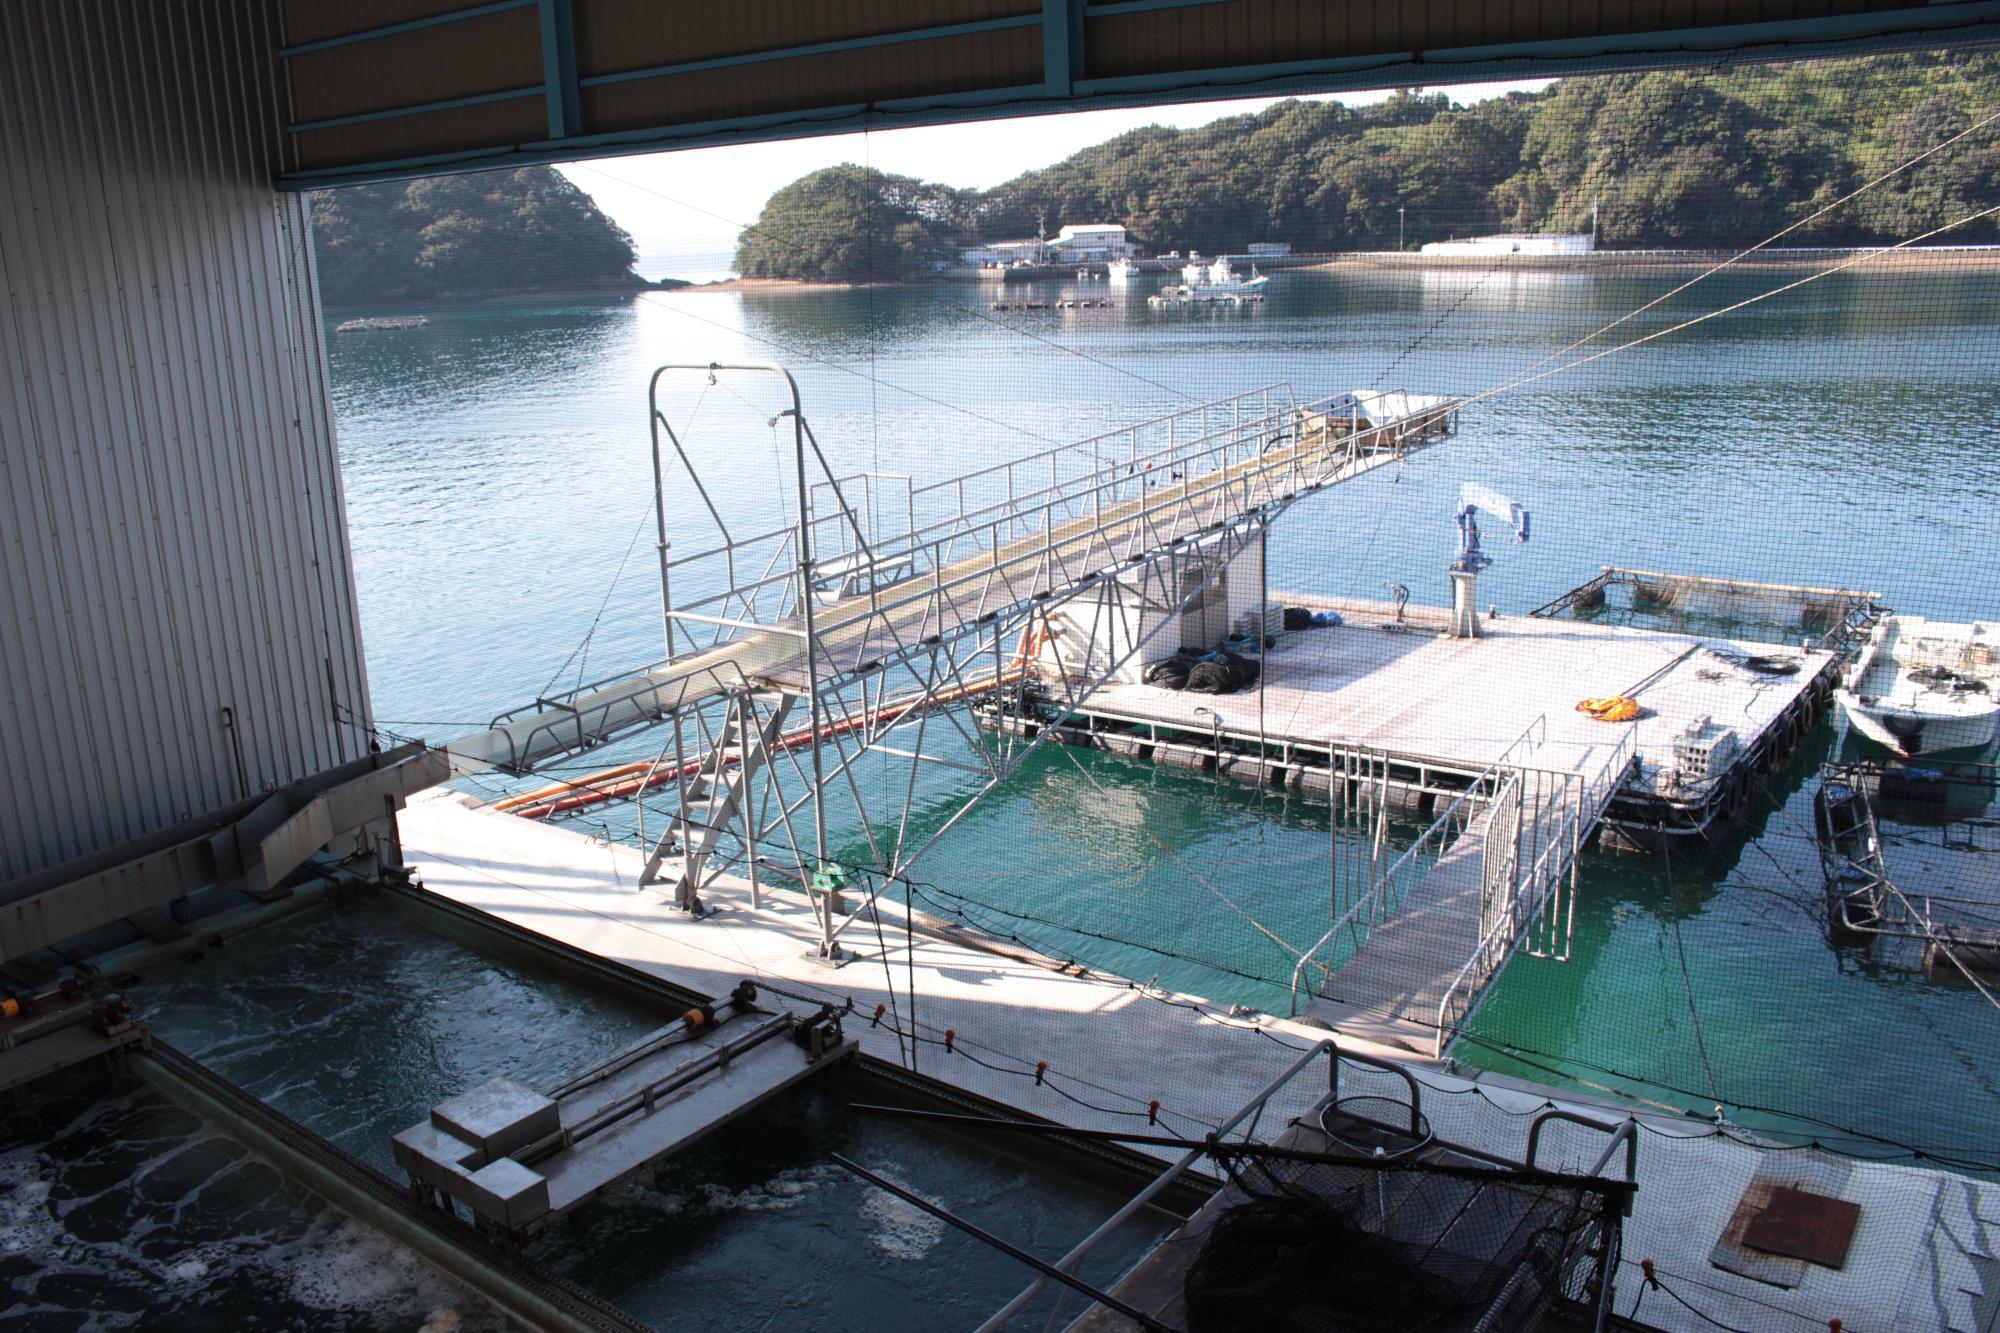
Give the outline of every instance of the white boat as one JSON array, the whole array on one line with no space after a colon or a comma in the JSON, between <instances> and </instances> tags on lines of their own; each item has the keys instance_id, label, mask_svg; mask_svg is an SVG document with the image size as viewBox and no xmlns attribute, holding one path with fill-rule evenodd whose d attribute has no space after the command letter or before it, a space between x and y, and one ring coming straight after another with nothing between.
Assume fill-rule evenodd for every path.
<instances>
[{"instance_id":1,"label":"white boat","mask_svg":"<svg viewBox=\"0 0 2000 1333\"><path fill-rule=\"evenodd\" d=\"M1993 622L1947 623L1912 615L1890 615L1875 628L1834 697L1851 727L1874 742L1907 755L1980 748L1992 743L2000 724L2000 625Z\"/></svg>"},{"instance_id":2,"label":"white boat","mask_svg":"<svg viewBox=\"0 0 2000 1333\"><path fill-rule=\"evenodd\" d=\"M1251 292L1256 290L1269 281L1267 276L1256 273L1254 266L1250 277L1246 278L1234 273L1227 256L1216 260L1203 271L1197 269L1197 276L1189 279L1184 269L1184 283L1195 297L1210 297Z\"/></svg>"},{"instance_id":3,"label":"white boat","mask_svg":"<svg viewBox=\"0 0 2000 1333\"><path fill-rule=\"evenodd\" d=\"M1108 266L1107 277L1111 282L1121 284L1127 282L1136 270L1136 267L1129 258L1120 257L1111 261Z\"/></svg>"}]
</instances>

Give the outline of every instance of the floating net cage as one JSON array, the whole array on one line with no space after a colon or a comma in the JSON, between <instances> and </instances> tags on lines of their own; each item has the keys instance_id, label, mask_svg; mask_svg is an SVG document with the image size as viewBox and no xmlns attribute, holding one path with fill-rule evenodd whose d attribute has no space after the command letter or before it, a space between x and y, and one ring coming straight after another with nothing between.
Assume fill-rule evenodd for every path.
<instances>
[{"instance_id":1,"label":"floating net cage","mask_svg":"<svg viewBox=\"0 0 2000 1333\"><path fill-rule=\"evenodd\" d=\"M1589 1315L1606 1296L1606 1279L1617 1267L1624 1185L1604 1179L1330 1155L1315 1160L1277 1159L1248 1149L1217 1154L1229 1177L1224 1200L1186 1274L1184 1296L1188 1333L1325 1330L1351 1333L1429 1330L1505 1330L1535 1328L1553 1308Z\"/></svg>"},{"instance_id":2,"label":"floating net cage","mask_svg":"<svg viewBox=\"0 0 2000 1333\"><path fill-rule=\"evenodd\" d=\"M1704 628L1835 651L1854 645L1884 612L1880 593L1854 589L1781 584L1605 566L1599 574L1530 613L1548 618L1562 616L1639 627L1700 630Z\"/></svg>"}]
</instances>

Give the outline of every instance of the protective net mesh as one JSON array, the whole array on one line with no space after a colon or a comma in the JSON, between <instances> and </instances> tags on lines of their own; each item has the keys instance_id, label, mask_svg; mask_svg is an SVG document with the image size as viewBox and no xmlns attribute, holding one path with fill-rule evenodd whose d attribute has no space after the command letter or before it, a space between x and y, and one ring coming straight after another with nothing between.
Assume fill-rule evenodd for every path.
<instances>
[{"instance_id":1,"label":"protective net mesh","mask_svg":"<svg viewBox=\"0 0 2000 1333\"><path fill-rule=\"evenodd\" d=\"M1250 1329L1376 1331L1533 1328L1553 1305L1590 1310L1617 1258L1620 1192L1597 1182L1401 1162L1281 1161L1245 1153L1225 1155L1229 1187L1186 1274L1184 1299L1189 1333L1225 1333Z\"/></svg>"},{"instance_id":2,"label":"protective net mesh","mask_svg":"<svg viewBox=\"0 0 2000 1333\"><path fill-rule=\"evenodd\" d=\"M1641 1188L1639 1211L1789 1154L1834 1153L1883 1196L1904 1251L1870 1260L1933 1279L1871 1306L1823 1272L1794 1301L1708 1263L1724 1214L1644 1231L1667 1285L1620 1273L1621 1311L1746 1326L1806 1327L1846 1313L1991 1327L1989 1216L2000 1163L2000 1011L1992 969L2000 799L1974 681L1992 666L1991 515L2000 460L2000 56L1952 48L1243 106L1227 117L1163 107L1160 125L1072 121L855 138L783 167L748 204L692 161L580 165L572 178L640 236L648 273L721 283L648 292L614 311L493 309L438 320L424 343L334 342L359 580L369 593L377 726L448 741L515 707L580 733L523 774L475 773L467 791L588 836L589 893L550 908L540 872L496 854L478 864L520 913L588 911L636 955L712 975L785 967L832 938L845 965L784 983L844 1003L876 1053L1028 1109L1095 1125L1212 1129L1315 1037L1329 1032L1485 1080L1438 1094L1473 1101L1518 1082L1643 1113L1671 1174ZM590 683L757 638L748 733L719 696L587 736ZM1889 664L1872 688L1865 656L1899 616L1962 630L1959 656ZM1361 1248L1384 1240L1331 1184L1308 1206L1270 1182L1243 1227L1296 1207ZM1822 792L1865 761L1873 832L1831 827ZM656 501L637 419L646 375L668 361L690 369L650 403L666 481ZM702 923L673 915L689 858L705 862ZM776 375L708 374L709 364L776 360L796 375L799 403ZM1957 1188L1979 1226L1934 1226L1926 1206ZM437 642L498 645L473 666L440 667ZM1281 1120L1312 1100L1290 1087L1270 1107ZM791 933L762 952L745 922ZM441 521L407 522L413 492Z\"/></svg>"}]
</instances>

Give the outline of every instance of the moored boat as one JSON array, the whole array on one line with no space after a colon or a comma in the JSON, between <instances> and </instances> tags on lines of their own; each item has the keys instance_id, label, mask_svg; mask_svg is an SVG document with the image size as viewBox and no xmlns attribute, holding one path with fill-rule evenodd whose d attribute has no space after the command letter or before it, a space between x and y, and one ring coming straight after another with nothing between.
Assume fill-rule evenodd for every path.
<instances>
[{"instance_id":1,"label":"moored boat","mask_svg":"<svg viewBox=\"0 0 2000 1333\"><path fill-rule=\"evenodd\" d=\"M1195 297L1209 297L1240 294L1255 291L1268 282L1268 277L1253 270L1250 276L1246 278L1234 272L1227 257L1222 257L1211 263L1200 277L1186 283Z\"/></svg>"},{"instance_id":2,"label":"moored boat","mask_svg":"<svg viewBox=\"0 0 2000 1333\"><path fill-rule=\"evenodd\" d=\"M1991 744L2000 725L2000 624L1989 622L1949 623L1914 615L1885 616L1864 645L1835 699L1852 728L1875 743L1907 755L1977 749Z\"/></svg>"}]
</instances>

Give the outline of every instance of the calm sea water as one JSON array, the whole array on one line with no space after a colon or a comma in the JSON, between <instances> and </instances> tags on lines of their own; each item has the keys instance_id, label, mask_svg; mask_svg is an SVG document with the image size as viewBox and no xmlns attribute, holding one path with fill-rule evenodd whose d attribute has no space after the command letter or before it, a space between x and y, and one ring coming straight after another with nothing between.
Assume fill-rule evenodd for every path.
<instances>
[{"instance_id":1,"label":"calm sea water","mask_svg":"<svg viewBox=\"0 0 2000 1333\"><path fill-rule=\"evenodd\" d=\"M561 683L597 677L660 655L644 387L664 362L781 361L799 378L807 416L835 468L942 477L1241 390L1280 381L1309 396L1368 385L1467 394L1652 333L1797 278L1798 272L1733 274L1672 297L1566 357L1561 350L1665 292L1687 273L1536 274L1492 272L1277 274L1264 307L1234 312L1153 311L1114 290L1112 309L1026 315L990 311L991 287L649 295L627 305L507 307L443 313L413 336L335 338L331 346L352 537L376 711L389 727L444 740ZM1279 524L1270 558L1273 587L1368 596L1399 580L1421 601L1444 602L1458 483L1478 479L1535 510L1534 542L1503 547L1481 593L1505 612L1523 612L1608 564L1876 590L1898 609L1954 619L1991 614L1992 517L2000 483L2000 273L1839 275L1498 395L1468 412L1449 446L1301 505ZM1762 1124L1809 1128L1857 1147L1852 1131L1993 1160L2000 1152L1987 1112L2000 1074L1992 1008L1973 991L1881 969L1826 947L1816 925L1805 756L1740 824L1671 860L1595 853L1586 866L1572 962L1516 961L1477 1020L1467 1058L1539 1078L1575 1081ZM1094 966L1236 1003L1281 1008L1291 958L1243 917L1300 946L1326 928L1326 815L1309 801L1069 751L1040 754L925 859L917 877L989 909L985 919ZM692 375L668 408L724 519L737 530L781 520L791 485L769 384ZM707 543L713 524L684 486L669 521L677 551ZM942 823L966 787L930 776L917 819ZM592 813L615 837L633 833L629 809ZM1106 294L1093 283L1045 287L1037 295ZM869 859L851 826L847 854Z\"/></svg>"}]
</instances>

